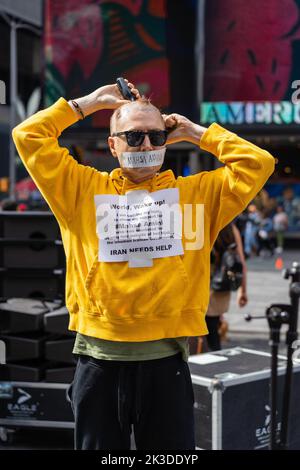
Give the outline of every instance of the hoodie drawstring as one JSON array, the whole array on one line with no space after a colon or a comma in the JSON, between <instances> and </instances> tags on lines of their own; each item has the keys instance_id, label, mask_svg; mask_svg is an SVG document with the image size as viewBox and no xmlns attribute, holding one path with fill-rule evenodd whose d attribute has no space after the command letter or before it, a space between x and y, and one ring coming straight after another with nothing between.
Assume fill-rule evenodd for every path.
<instances>
[{"instance_id":1,"label":"hoodie drawstring","mask_svg":"<svg viewBox=\"0 0 300 470\"><path fill-rule=\"evenodd\" d=\"M157 175L155 175L152 180L151 183L151 192L154 192L156 189L157 185L156 180L157 182Z\"/></svg>"},{"instance_id":2,"label":"hoodie drawstring","mask_svg":"<svg viewBox=\"0 0 300 470\"><path fill-rule=\"evenodd\" d=\"M126 191L127 182L127 178L125 177L123 177L123 179L121 191L121 195L124 195Z\"/></svg>"}]
</instances>

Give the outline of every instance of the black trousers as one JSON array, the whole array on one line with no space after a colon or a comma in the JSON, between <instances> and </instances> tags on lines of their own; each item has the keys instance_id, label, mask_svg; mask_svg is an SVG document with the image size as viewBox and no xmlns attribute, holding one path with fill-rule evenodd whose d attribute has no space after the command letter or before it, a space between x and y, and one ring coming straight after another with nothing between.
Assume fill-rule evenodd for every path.
<instances>
[{"instance_id":1,"label":"black trousers","mask_svg":"<svg viewBox=\"0 0 300 470\"><path fill-rule=\"evenodd\" d=\"M80 355L78 359L74 380L69 389L68 394L71 402L75 420L75 449L90 450L118 450L130 449L131 434L132 424L137 449L156 450L191 450L195 448L193 407L194 401L193 389L188 365L179 354L167 358L143 361L121 361L99 360L88 356Z\"/></svg>"}]
</instances>

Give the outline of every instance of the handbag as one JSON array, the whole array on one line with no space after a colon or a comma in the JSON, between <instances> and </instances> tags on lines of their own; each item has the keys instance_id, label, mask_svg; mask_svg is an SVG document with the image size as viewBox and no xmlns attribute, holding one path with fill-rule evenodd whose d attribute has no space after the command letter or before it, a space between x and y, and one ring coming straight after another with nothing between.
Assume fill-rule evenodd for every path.
<instances>
[{"instance_id":1,"label":"handbag","mask_svg":"<svg viewBox=\"0 0 300 470\"><path fill-rule=\"evenodd\" d=\"M212 277L211 282L211 288L215 291L223 292L228 291L235 291L242 285L243 273L243 266L239 256L236 250L236 244L232 242L224 252L222 256L220 265L216 268Z\"/></svg>"}]
</instances>

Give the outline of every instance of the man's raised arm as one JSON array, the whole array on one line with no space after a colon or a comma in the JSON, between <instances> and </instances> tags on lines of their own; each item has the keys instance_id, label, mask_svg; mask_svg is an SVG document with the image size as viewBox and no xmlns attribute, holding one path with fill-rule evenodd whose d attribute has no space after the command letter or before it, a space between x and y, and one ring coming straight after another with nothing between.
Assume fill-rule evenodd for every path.
<instances>
[{"instance_id":1,"label":"man's raised arm","mask_svg":"<svg viewBox=\"0 0 300 470\"><path fill-rule=\"evenodd\" d=\"M53 212L60 223L67 224L72 220L81 197L92 186L95 175L99 173L93 168L79 164L69 153L67 149L59 146L58 139L64 129L77 122L81 115L71 102L67 102L64 98L60 98L55 104L35 114L21 123L13 129L12 136L19 154L26 168ZM118 89L117 85L108 85L99 88L87 96L74 100L79 106L84 116L103 109L114 109L127 102L123 100ZM102 173L103 179L107 178L107 173Z\"/></svg>"},{"instance_id":2,"label":"man's raised arm","mask_svg":"<svg viewBox=\"0 0 300 470\"><path fill-rule=\"evenodd\" d=\"M270 153L220 126L215 123L207 128L200 126L177 114L165 116L166 127L174 127L174 131L170 132L167 145L184 140L195 144L217 157L225 166L212 171L204 172L184 178L182 183L193 186L198 195L201 187L201 197L205 202L208 210L211 214L211 239L213 243L219 231L243 211L264 185L274 171L275 159Z\"/></svg>"}]
</instances>

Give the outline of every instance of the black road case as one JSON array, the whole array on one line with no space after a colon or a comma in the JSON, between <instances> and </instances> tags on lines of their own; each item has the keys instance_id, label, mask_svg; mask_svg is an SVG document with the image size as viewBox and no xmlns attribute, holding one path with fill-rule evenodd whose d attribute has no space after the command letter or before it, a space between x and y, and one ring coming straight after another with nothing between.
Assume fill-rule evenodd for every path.
<instances>
[{"instance_id":1,"label":"black road case","mask_svg":"<svg viewBox=\"0 0 300 470\"><path fill-rule=\"evenodd\" d=\"M50 383L8 382L0 382L0 427L17 428L24 427L37 428L55 428L70 429L74 428L74 419L70 403L67 394L68 384Z\"/></svg>"},{"instance_id":2,"label":"black road case","mask_svg":"<svg viewBox=\"0 0 300 470\"><path fill-rule=\"evenodd\" d=\"M242 450L267 449L270 436L270 408L269 404L270 370L270 354L263 352L238 347L210 353L190 356L189 363L192 379L195 398L194 409L196 433L196 446L201 449L226 450ZM289 449L300 449L300 364L294 364L293 383L291 394L291 407L289 433ZM285 358L280 355L278 373L278 416L281 417L281 407L285 368ZM280 419L278 419L278 432L280 428Z\"/></svg>"}]
</instances>

